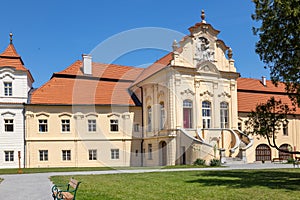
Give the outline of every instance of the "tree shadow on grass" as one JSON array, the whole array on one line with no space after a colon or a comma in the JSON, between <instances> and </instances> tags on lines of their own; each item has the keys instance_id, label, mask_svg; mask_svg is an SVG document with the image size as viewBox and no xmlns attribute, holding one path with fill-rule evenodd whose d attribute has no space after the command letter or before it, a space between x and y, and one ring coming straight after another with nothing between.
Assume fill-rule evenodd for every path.
<instances>
[{"instance_id":1,"label":"tree shadow on grass","mask_svg":"<svg viewBox=\"0 0 300 200\"><path fill-rule=\"evenodd\" d=\"M240 170L236 171L205 171L197 175L197 179L186 182L191 183L198 183L205 186L223 186L231 188L248 188L260 186L265 187L272 189L283 189L296 191L300 191L300 171L298 170L289 171L281 170L244 170Z\"/></svg>"}]
</instances>

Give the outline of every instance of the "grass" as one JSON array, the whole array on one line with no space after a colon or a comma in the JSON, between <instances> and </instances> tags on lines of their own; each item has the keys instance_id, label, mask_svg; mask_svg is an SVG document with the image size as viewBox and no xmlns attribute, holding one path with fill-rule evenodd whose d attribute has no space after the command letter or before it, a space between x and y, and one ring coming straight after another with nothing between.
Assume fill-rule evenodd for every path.
<instances>
[{"instance_id":1,"label":"grass","mask_svg":"<svg viewBox=\"0 0 300 200\"><path fill-rule=\"evenodd\" d=\"M254 199L258 200L267 199L277 200L278 199L299 199L300 195L300 169L277 169L275 170L251 170L217 171L196 171L174 172L158 172L138 174L123 174L101 175L96 175L74 176L74 178L82 182L78 190L77 197L81 200L95 200L99 199L108 200L134 200L145 199L149 200L153 199L176 200L213 199L228 199L232 200L239 199L247 200ZM64 176L55 176L50 179L55 183L67 183L70 177Z\"/></svg>"},{"instance_id":2,"label":"grass","mask_svg":"<svg viewBox=\"0 0 300 200\"><path fill-rule=\"evenodd\" d=\"M116 170L123 170L142 169L168 169L187 168L206 168L210 166L205 166L185 165L175 165L177 166L151 167L71 167L51 168L24 168L22 169L22 173L26 174L33 173L38 173L57 172L67 172L86 171L97 171ZM10 169L0 169L0 175L7 174L16 174L18 173L18 169L14 168Z\"/></svg>"}]
</instances>

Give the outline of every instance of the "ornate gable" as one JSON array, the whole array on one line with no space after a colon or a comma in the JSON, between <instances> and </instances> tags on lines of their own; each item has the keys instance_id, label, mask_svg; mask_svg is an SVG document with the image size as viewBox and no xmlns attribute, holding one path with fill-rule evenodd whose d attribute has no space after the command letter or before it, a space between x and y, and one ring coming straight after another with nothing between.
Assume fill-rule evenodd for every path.
<instances>
[{"instance_id":1,"label":"ornate gable","mask_svg":"<svg viewBox=\"0 0 300 200\"><path fill-rule=\"evenodd\" d=\"M180 44L179 48L177 43L173 43L174 56L174 60L172 64L189 68L198 68L199 70L199 65L204 68L200 70L208 70L215 73L218 71L232 72L236 73L236 69L234 66L234 61L232 58L232 51L222 40L218 39L218 35L220 32L212 27L212 25L208 24L205 20L205 15L203 10L201 16L202 21L189 28L190 34L182 39L179 43ZM207 66L209 67L205 67L201 64L207 62L212 63L215 67Z\"/></svg>"},{"instance_id":2,"label":"ornate gable","mask_svg":"<svg viewBox=\"0 0 300 200\"><path fill-rule=\"evenodd\" d=\"M213 75L218 76L219 76L219 71L217 67L213 63L208 61L206 61L199 63L197 66L197 72L201 74Z\"/></svg>"}]
</instances>

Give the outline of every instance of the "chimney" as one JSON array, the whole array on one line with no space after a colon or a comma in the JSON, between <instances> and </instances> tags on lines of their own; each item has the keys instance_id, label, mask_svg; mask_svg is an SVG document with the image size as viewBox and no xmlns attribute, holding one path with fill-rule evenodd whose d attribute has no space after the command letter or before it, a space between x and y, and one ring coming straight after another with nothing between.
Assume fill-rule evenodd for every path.
<instances>
[{"instance_id":1,"label":"chimney","mask_svg":"<svg viewBox=\"0 0 300 200\"><path fill-rule=\"evenodd\" d=\"M261 81L264 87L265 86L266 87L267 86L266 83L266 77L264 76L262 76L262 80Z\"/></svg>"},{"instance_id":2,"label":"chimney","mask_svg":"<svg viewBox=\"0 0 300 200\"><path fill-rule=\"evenodd\" d=\"M92 75L92 57L91 55L83 54L82 54L83 70L84 75Z\"/></svg>"}]
</instances>

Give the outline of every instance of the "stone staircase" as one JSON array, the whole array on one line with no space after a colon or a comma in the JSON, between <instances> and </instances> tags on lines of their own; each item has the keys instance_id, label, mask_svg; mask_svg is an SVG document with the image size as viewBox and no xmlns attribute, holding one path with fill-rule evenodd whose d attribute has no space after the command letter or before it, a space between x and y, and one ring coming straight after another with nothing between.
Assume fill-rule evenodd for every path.
<instances>
[{"instance_id":1,"label":"stone staircase","mask_svg":"<svg viewBox=\"0 0 300 200\"><path fill-rule=\"evenodd\" d=\"M241 158L236 157L232 158L234 157L226 157L226 162L223 164L246 164L247 162L242 160Z\"/></svg>"}]
</instances>

